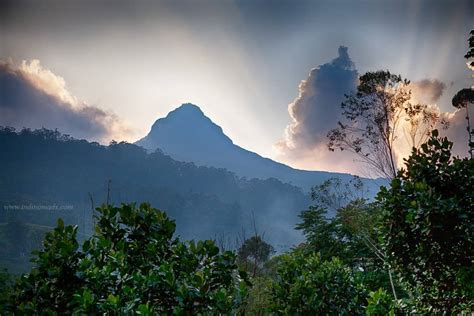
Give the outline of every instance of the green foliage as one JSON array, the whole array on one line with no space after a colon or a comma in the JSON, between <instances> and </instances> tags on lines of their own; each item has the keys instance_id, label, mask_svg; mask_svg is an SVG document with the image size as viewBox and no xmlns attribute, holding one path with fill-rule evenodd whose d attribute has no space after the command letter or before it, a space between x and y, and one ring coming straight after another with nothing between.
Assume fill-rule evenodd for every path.
<instances>
[{"instance_id":1,"label":"green foliage","mask_svg":"<svg viewBox=\"0 0 474 316\"><path fill-rule=\"evenodd\" d=\"M5 269L0 269L0 314L2 315L6 313L7 312L6 308L8 304L8 299L11 294L11 277L7 272Z\"/></svg>"},{"instance_id":2,"label":"green foliage","mask_svg":"<svg viewBox=\"0 0 474 316\"><path fill-rule=\"evenodd\" d=\"M33 250L41 248L41 243L44 237L46 231L50 230L51 228L45 226L32 224L23 222L17 218L18 216L11 211L5 211L6 223L0 223L0 265L4 266L11 274L18 275L30 269L28 263L31 258L31 253Z\"/></svg>"},{"instance_id":3,"label":"green foliage","mask_svg":"<svg viewBox=\"0 0 474 316\"><path fill-rule=\"evenodd\" d=\"M306 242L302 248L309 253L318 252L323 260L330 260L335 256L356 271L359 279L371 290L375 290L381 287L389 289L390 283L387 270L384 266L385 259L380 249L377 238L377 231L380 214L380 209L373 203L369 203L363 198L364 188L356 177L352 182L344 186L336 179L331 179L312 189L312 197L316 204L300 214L302 221L296 228L302 230L306 238ZM332 218L330 211L336 212Z\"/></svg>"},{"instance_id":4,"label":"green foliage","mask_svg":"<svg viewBox=\"0 0 474 316\"><path fill-rule=\"evenodd\" d=\"M241 310L242 314L259 315L264 315L268 314L271 303L271 293L272 275L274 275L278 261L270 257L275 251L271 244L266 243L260 235L255 235L250 238L245 240L241 247L237 250L237 259L239 266L251 276L251 280L252 286L249 290L249 294L246 299L244 306Z\"/></svg>"},{"instance_id":5,"label":"green foliage","mask_svg":"<svg viewBox=\"0 0 474 316\"><path fill-rule=\"evenodd\" d=\"M322 261L318 254L307 254L298 250L282 256L282 261L272 288L272 310L275 314L288 315L307 315L316 314L320 315L363 314L366 297L366 292L360 284L356 282L350 268L342 264L340 260L334 258L330 261Z\"/></svg>"},{"instance_id":6,"label":"green foliage","mask_svg":"<svg viewBox=\"0 0 474 316\"><path fill-rule=\"evenodd\" d=\"M57 229L47 234L44 244L44 249L38 252L34 261L36 266L30 273L23 276L16 285L11 301L10 308L18 313L30 313L40 310L42 314L56 313L99 314L120 314L135 313L143 315L159 314L220 313L228 313L238 308L247 293L245 274L238 272L235 262L235 255L230 252L220 253L213 241L188 242L184 243L173 237L176 224L162 212L145 203L137 207L133 204L124 204L120 207L104 206L98 209L100 215L95 234L80 247L76 239L77 227L67 226L59 219Z\"/></svg>"},{"instance_id":7,"label":"green foliage","mask_svg":"<svg viewBox=\"0 0 474 316\"><path fill-rule=\"evenodd\" d=\"M245 308L242 310L243 314L254 315L267 315L271 312L272 298L272 279L268 276L259 276L251 279L252 286L249 290L249 294L245 302Z\"/></svg>"},{"instance_id":8,"label":"green foliage","mask_svg":"<svg viewBox=\"0 0 474 316\"><path fill-rule=\"evenodd\" d=\"M383 209L383 217L380 236L384 250L394 268L398 271L416 299L419 308L431 313L436 312L445 312L450 313L462 306L472 305L474 301L472 290L473 279L474 237L474 160L451 158L452 143L445 138L439 138L436 129L428 142L422 145L420 150L413 150L412 154L406 161L406 169L401 170L388 189L383 188L377 197Z\"/></svg>"},{"instance_id":9,"label":"green foliage","mask_svg":"<svg viewBox=\"0 0 474 316\"><path fill-rule=\"evenodd\" d=\"M263 268L265 263L269 260L270 256L275 252L273 246L265 242L260 235L255 235L250 238L245 240L241 247L238 249L237 256L238 262L240 266L244 268L247 272L251 272L253 277L254 277L261 272Z\"/></svg>"},{"instance_id":10,"label":"green foliage","mask_svg":"<svg viewBox=\"0 0 474 316\"><path fill-rule=\"evenodd\" d=\"M341 234L340 227L337 222L326 217L327 211L319 206L310 206L307 210L303 211L300 215L302 222L296 226L296 229L303 231L307 241L306 248L307 248L315 252L319 252L323 259L330 259L334 256L342 255L345 249L344 244L345 241L341 238Z\"/></svg>"},{"instance_id":11,"label":"green foliage","mask_svg":"<svg viewBox=\"0 0 474 316\"><path fill-rule=\"evenodd\" d=\"M301 230L307 239L306 248L314 252L319 252L323 260L329 260L335 256L340 258L346 263L352 264L361 258L370 256L370 251L364 242L373 232L376 218L375 209L364 197L364 188L359 178L355 177L352 181L343 185L340 179L332 178L313 188L311 196L315 204L299 214L302 221L295 228Z\"/></svg>"},{"instance_id":12,"label":"green foliage","mask_svg":"<svg viewBox=\"0 0 474 316\"><path fill-rule=\"evenodd\" d=\"M466 88L462 89L456 93L452 100L452 105L457 108L459 109L467 107L469 103L470 104L474 103L474 90L471 88Z\"/></svg>"},{"instance_id":13,"label":"green foliage","mask_svg":"<svg viewBox=\"0 0 474 316\"><path fill-rule=\"evenodd\" d=\"M373 291L368 294L367 300L368 304L366 308L366 315L374 316L395 315L395 307L393 303L393 297L385 291L381 289L376 290L378 291Z\"/></svg>"},{"instance_id":14,"label":"green foliage","mask_svg":"<svg viewBox=\"0 0 474 316\"><path fill-rule=\"evenodd\" d=\"M62 220L58 220L58 226L51 232L46 234L43 244L45 250L39 251L35 251L33 261L37 267L31 271L31 273L23 276L19 279L15 287L14 297L12 303L19 313L31 313L36 310L53 311L59 312L68 310L68 305L76 291L84 283L76 272L79 270L79 264L84 255L78 251L79 245L76 239L77 231L77 227L65 226Z\"/></svg>"},{"instance_id":15,"label":"green foliage","mask_svg":"<svg viewBox=\"0 0 474 316\"><path fill-rule=\"evenodd\" d=\"M466 117L467 125L466 129L468 134L468 144L470 157L472 160L474 153L474 143L473 139L474 133L474 129L471 129L470 117L469 112L469 106L474 104L474 90L471 86L471 88L466 88L459 91L456 94L453 98L452 101L453 106L459 109L464 108L466 112Z\"/></svg>"}]
</instances>

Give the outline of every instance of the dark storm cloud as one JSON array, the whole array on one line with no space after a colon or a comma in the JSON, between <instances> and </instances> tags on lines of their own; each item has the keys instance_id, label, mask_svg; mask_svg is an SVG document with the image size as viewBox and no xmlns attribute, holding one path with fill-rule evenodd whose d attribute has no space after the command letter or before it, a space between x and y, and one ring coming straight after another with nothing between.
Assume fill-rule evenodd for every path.
<instances>
[{"instance_id":1,"label":"dark storm cloud","mask_svg":"<svg viewBox=\"0 0 474 316\"><path fill-rule=\"evenodd\" d=\"M209 19L213 21L218 16L225 17L228 13L225 8L234 7L238 9L238 14L245 22L238 27L248 27L247 31L256 32L280 32L286 29L296 29L304 25L309 28L316 21L338 21L333 27L347 27L356 20L362 20L368 23L373 19L377 24L384 23L391 28L404 26L415 1L409 0L390 1L370 0L359 1L343 0L339 1L327 0L277 0L205 0L201 1L187 0L163 0L159 1L139 0L134 1L122 0L82 0L46 0L42 1L28 0L0 1L0 20L6 24L17 23L27 27L31 25L47 25L52 28L60 25L62 30L66 29L71 30L79 26L86 29L116 21L125 24L129 21L152 19L158 16L163 18L167 15L181 16L194 23L199 23ZM446 27L446 21L451 14L462 13L474 17L474 4L468 0L425 0L416 2L414 6L419 8L417 18L420 24L427 24L438 31ZM314 33L321 30L313 29Z\"/></svg>"},{"instance_id":2,"label":"dark storm cloud","mask_svg":"<svg viewBox=\"0 0 474 316\"><path fill-rule=\"evenodd\" d=\"M336 1L332 0L281 0L277 1L269 0L233 0L240 10L245 21L251 24L253 30L261 31L257 27L266 27L268 31L281 32L282 29L303 25L315 32L320 32L324 25L319 25L320 29L311 27L315 21L336 22L331 28L343 28L350 32L357 22L373 23L376 28L384 25L390 28L404 28L412 15L416 16L416 23L420 25L428 25L432 29L444 32L451 15L459 16L465 14L474 19L474 2L467 0L423 0L419 1L407 0L388 1L376 0L363 0L359 1L345 0Z\"/></svg>"},{"instance_id":3,"label":"dark storm cloud","mask_svg":"<svg viewBox=\"0 0 474 316\"><path fill-rule=\"evenodd\" d=\"M0 62L0 125L21 128L25 127L32 128L39 128L43 127L58 130L74 137L100 141L107 141L114 137L120 137L126 134L127 130L117 117L96 107L81 103L71 96L65 88L64 80L41 67L38 61L33 61L29 63L24 62L18 67L9 62Z\"/></svg>"}]
</instances>

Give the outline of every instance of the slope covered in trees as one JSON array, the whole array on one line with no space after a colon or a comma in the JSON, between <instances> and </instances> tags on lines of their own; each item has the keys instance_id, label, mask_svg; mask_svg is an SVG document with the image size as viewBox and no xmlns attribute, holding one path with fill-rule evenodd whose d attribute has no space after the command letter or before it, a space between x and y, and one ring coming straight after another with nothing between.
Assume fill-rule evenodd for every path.
<instances>
[{"instance_id":1,"label":"slope covered in trees","mask_svg":"<svg viewBox=\"0 0 474 316\"><path fill-rule=\"evenodd\" d=\"M223 169L198 167L191 163L178 162L158 151L149 154L139 146L126 143L113 143L108 146L72 139L55 131L45 130L24 130L19 132L4 127L0 131L1 156L0 163L2 176L0 182L0 204L3 210L2 214L0 232L4 237L3 243L23 237L21 230L7 230L8 224L22 225L28 223L27 230L52 226L60 216L68 223L77 224L86 236L93 228L92 208L106 202L117 204L122 202L147 201L158 208L167 210L168 214L180 223L177 233L184 238L224 238L229 242L234 242L236 237L242 233L242 228L251 227L252 212L260 228L277 249L286 248L300 240L299 234L293 230L299 211L308 205L309 197L298 188L273 179L243 179ZM2 259L22 256L26 259L33 245L20 254L18 249L7 255L5 246L1 255ZM13 261L8 266L16 266Z\"/></svg>"}]
</instances>

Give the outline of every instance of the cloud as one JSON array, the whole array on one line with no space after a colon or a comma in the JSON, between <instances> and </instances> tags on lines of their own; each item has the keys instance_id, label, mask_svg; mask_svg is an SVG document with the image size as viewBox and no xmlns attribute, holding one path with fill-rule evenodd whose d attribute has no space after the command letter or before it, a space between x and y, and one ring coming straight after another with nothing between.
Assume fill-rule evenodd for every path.
<instances>
[{"instance_id":1,"label":"cloud","mask_svg":"<svg viewBox=\"0 0 474 316\"><path fill-rule=\"evenodd\" d=\"M346 151L340 151L330 152L327 148L327 132L337 126L337 122L341 120L341 103L344 99L344 95L356 89L358 78L358 74L348 54L347 48L341 46L337 58L312 70L308 78L300 83L298 97L287 107L292 121L286 128L284 138L275 145L278 152L277 159L298 168L329 171L346 172L363 176L373 176L369 169L362 163L358 157ZM410 87L412 91L412 102L427 104L431 109L439 114L441 120L448 122L449 128L445 131L440 123L436 127L454 143L453 154L463 156L467 156L467 137L465 115L465 109L458 110L453 112L442 112L436 103L440 100L447 85L436 79L424 79L411 83ZM404 163L403 159L409 155L411 151L409 142L402 140L406 135L407 126L402 124L399 129L399 139L395 145L395 155L400 168Z\"/></svg>"},{"instance_id":2,"label":"cloud","mask_svg":"<svg viewBox=\"0 0 474 316\"><path fill-rule=\"evenodd\" d=\"M349 56L347 47L341 46L338 51L338 57L329 62L311 70L308 78L300 83L298 97L287 107L292 121L286 128L284 138L274 146L279 152L278 159L286 162L298 168L326 170L345 172L353 172L357 167L353 159L345 154L329 152L327 148L327 132L335 127L340 119L341 109L340 105L345 95L356 89L358 78L358 72Z\"/></svg>"},{"instance_id":3,"label":"cloud","mask_svg":"<svg viewBox=\"0 0 474 316\"><path fill-rule=\"evenodd\" d=\"M38 60L23 61L19 66L10 61L0 61L0 125L21 128L25 127L32 128L44 128L57 129L63 133L68 134L74 137L103 142L107 142L112 139L123 140L131 136L132 131L115 115L99 108L80 101L67 90L64 79L43 68Z\"/></svg>"},{"instance_id":4,"label":"cloud","mask_svg":"<svg viewBox=\"0 0 474 316\"><path fill-rule=\"evenodd\" d=\"M412 100L419 103L426 104L431 104L435 103L439 100L443 93L446 87L445 83L442 82L435 79L423 79L423 80L411 83L410 87L412 92Z\"/></svg>"},{"instance_id":5,"label":"cloud","mask_svg":"<svg viewBox=\"0 0 474 316\"><path fill-rule=\"evenodd\" d=\"M447 137L450 141L454 143L452 151L452 156L467 157L468 153L468 136L466 128L467 127L466 114L466 109L457 109L452 112L447 111L445 112L440 110L436 104L428 104L431 110L439 115L438 123L434 126L439 132L441 137ZM395 152L397 160L397 164L400 169L405 164L404 159L410 155L412 149L409 143L406 139L407 132L409 128L409 122L404 121L399 125L398 138L395 144Z\"/></svg>"},{"instance_id":6,"label":"cloud","mask_svg":"<svg viewBox=\"0 0 474 316\"><path fill-rule=\"evenodd\" d=\"M466 110L465 108L459 109L453 112L445 112L441 113L441 118L448 122L449 127L445 130L440 129L440 134L446 137L454 143L452 152L454 156L467 157L468 155L468 138L466 114ZM472 105L470 109L470 116L472 116Z\"/></svg>"},{"instance_id":7,"label":"cloud","mask_svg":"<svg viewBox=\"0 0 474 316\"><path fill-rule=\"evenodd\" d=\"M443 112L438 107L437 103L443 94L446 87L446 84L436 79L426 79L411 83L412 97L412 101L427 104L435 111L439 112L440 123L436 126L442 136L445 136L454 143L452 154L465 158L468 154L468 135L466 130L467 122L465 118L466 116L466 109L459 109L452 112L448 111ZM441 123L442 122L447 122L447 130ZM404 152L408 154L408 150ZM470 110L472 113L472 106Z\"/></svg>"}]
</instances>

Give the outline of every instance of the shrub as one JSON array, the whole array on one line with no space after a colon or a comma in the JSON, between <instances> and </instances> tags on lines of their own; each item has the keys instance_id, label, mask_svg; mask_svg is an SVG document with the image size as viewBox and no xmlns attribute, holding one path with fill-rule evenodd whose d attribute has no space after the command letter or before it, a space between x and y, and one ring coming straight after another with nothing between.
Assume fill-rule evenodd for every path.
<instances>
[{"instance_id":1,"label":"shrub","mask_svg":"<svg viewBox=\"0 0 474 316\"><path fill-rule=\"evenodd\" d=\"M176 224L163 213L147 204L141 204L138 208L133 204L124 204L120 207L104 206L98 209L100 215L95 234L80 247L76 239L77 227L65 226L60 219L56 228L46 236L43 250L37 252L34 261L36 266L29 274L23 275L16 285L10 301L10 309L17 313L32 313L38 311L45 314L68 314L72 313L97 314L107 313L120 314L134 313L141 314L150 314L229 313L239 307L246 294L246 276L238 271L235 261L235 255L230 252L220 253L213 241L183 242L173 237Z\"/></svg>"},{"instance_id":2,"label":"shrub","mask_svg":"<svg viewBox=\"0 0 474 316\"><path fill-rule=\"evenodd\" d=\"M395 315L395 308L394 304L393 297L385 291L381 289L370 292L367 299L368 304L366 310L366 316L376 316L391 315L389 316Z\"/></svg>"},{"instance_id":3,"label":"shrub","mask_svg":"<svg viewBox=\"0 0 474 316\"><path fill-rule=\"evenodd\" d=\"M334 258L330 261L322 261L319 254L312 254L306 255L299 250L292 253L283 255L272 290L272 298L274 303L272 309L276 314L291 315L303 315L314 314L323 315L346 314L363 314L366 300L366 293L361 284L354 279L351 269L342 264L339 259Z\"/></svg>"}]
</instances>

